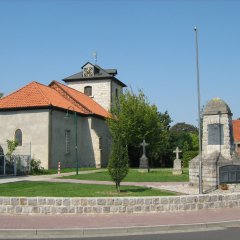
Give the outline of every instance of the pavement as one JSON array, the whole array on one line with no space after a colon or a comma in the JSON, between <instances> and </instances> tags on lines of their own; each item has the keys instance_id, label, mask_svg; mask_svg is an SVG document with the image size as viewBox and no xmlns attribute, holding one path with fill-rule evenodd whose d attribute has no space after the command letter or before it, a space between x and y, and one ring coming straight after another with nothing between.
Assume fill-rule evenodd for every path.
<instances>
[{"instance_id":1,"label":"pavement","mask_svg":"<svg viewBox=\"0 0 240 240\"><path fill-rule=\"evenodd\" d=\"M0 239L23 238L21 239L38 238L54 238L58 237L79 238L83 237L131 235L177 232L200 231L223 229L236 227L240 227L240 208L232 208L228 209L208 210L171 213L156 213L134 214L119 214L75 215L0 215ZM59 175L46 175L44 176L32 176L22 177L0 178L0 183L28 180L33 181L68 181L71 179L54 179ZM143 183L146 185L151 184L158 188L160 185L156 183ZM164 183L165 186L173 186L173 183ZM79 182L87 182L82 180L72 180ZM178 183L177 188L184 183ZM68 173L60 176L73 174ZM105 182L106 185L112 182ZM86 181L89 183L96 181Z\"/></svg>"}]
</instances>

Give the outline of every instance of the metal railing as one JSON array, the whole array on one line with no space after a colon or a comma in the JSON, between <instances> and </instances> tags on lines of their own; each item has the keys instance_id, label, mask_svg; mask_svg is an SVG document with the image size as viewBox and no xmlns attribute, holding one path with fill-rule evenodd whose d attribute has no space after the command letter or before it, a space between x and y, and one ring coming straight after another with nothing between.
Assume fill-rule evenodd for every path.
<instances>
[{"instance_id":1,"label":"metal railing","mask_svg":"<svg viewBox=\"0 0 240 240\"><path fill-rule=\"evenodd\" d=\"M0 155L0 176L15 175L13 176L21 175L25 175L29 173L30 171L30 166L31 156L29 155L11 155L13 156L5 155Z\"/></svg>"}]
</instances>

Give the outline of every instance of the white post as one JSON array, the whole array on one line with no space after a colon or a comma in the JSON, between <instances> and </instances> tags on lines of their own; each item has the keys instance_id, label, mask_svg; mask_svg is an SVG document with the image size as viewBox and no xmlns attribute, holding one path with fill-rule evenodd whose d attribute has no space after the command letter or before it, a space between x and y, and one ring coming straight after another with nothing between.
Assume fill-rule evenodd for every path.
<instances>
[{"instance_id":1,"label":"white post","mask_svg":"<svg viewBox=\"0 0 240 240\"><path fill-rule=\"evenodd\" d=\"M58 162L58 175L62 174L61 173L61 164L62 163Z\"/></svg>"}]
</instances>

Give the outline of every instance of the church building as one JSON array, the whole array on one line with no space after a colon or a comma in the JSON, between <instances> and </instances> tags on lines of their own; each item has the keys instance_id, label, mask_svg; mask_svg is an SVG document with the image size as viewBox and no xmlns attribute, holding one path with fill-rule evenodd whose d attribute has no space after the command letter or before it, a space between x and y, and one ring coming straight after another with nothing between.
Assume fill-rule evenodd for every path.
<instances>
[{"instance_id":1,"label":"church building","mask_svg":"<svg viewBox=\"0 0 240 240\"><path fill-rule=\"evenodd\" d=\"M114 102L119 96L126 85L116 78L117 73L117 69L104 69L94 64L88 62L82 67L82 71L64 79L66 85L54 80L47 86L34 81L30 83L18 90L0 99L0 148L5 155L7 151L6 140L15 140L19 143L13 154L28 155L32 158L41 160L41 166L46 169L57 168L58 162L61 162L61 167L76 167L77 161L80 167L103 167L107 166L111 144L111 139L106 120L107 118L111 117L109 111Z\"/></svg>"}]
</instances>

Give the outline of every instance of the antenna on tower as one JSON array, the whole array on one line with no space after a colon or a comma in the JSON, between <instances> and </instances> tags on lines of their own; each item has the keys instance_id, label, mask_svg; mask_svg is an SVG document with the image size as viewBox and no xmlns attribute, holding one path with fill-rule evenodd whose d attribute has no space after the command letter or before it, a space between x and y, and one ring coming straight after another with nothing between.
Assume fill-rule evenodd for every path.
<instances>
[{"instance_id":1,"label":"antenna on tower","mask_svg":"<svg viewBox=\"0 0 240 240\"><path fill-rule=\"evenodd\" d=\"M94 56L95 66L97 63L97 52L95 50L92 55Z\"/></svg>"}]
</instances>

